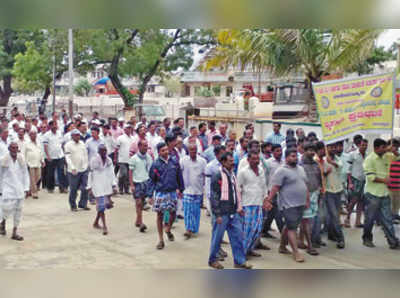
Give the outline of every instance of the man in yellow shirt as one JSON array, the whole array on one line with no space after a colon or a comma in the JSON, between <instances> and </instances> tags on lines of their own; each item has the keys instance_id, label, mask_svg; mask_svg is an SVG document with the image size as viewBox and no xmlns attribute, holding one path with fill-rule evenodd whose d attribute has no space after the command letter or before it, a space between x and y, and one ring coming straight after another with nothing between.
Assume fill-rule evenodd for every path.
<instances>
[{"instance_id":1,"label":"man in yellow shirt","mask_svg":"<svg viewBox=\"0 0 400 298\"><path fill-rule=\"evenodd\" d=\"M384 157L387 145L385 141L379 138L374 140L374 152L368 155L364 162L364 172L366 177L365 194L365 203L366 207L365 212L364 230L362 238L363 240L363 244L368 247L374 247L372 231L375 220L378 220L381 224L389 245L391 249L400 249L399 241L396 236L392 221L391 206L388 185L390 183L390 179L388 175L388 161Z\"/></svg>"}]
</instances>

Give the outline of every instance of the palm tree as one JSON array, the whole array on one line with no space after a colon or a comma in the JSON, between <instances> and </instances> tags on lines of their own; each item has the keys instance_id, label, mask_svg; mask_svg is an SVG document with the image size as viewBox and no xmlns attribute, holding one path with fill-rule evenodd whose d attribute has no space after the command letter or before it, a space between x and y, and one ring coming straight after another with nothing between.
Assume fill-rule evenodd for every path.
<instances>
[{"instance_id":1,"label":"palm tree","mask_svg":"<svg viewBox=\"0 0 400 298\"><path fill-rule=\"evenodd\" d=\"M368 58L375 46L375 42L382 30L367 30L345 29L341 30L307 29L259 29L229 30L225 29L218 32L218 39L219 43L206 62L205 68L217 66L239 66L243 69L247 67L264 71L271 71L277 76L287 75L294 71L303 71L310 94L308 104L309 116L315 116L310 113L315 109L315 101L311 86L312 82L320 82L323 76L335 72L342 72L348 70Z\"/></svg>"}]
</instances>

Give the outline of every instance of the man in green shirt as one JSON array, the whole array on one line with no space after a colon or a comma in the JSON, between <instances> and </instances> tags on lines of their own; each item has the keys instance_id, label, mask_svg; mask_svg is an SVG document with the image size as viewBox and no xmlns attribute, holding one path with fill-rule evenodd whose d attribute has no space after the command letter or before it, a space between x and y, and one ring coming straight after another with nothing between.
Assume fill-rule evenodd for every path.
<instances>
[{"instance_id":1,"label":"man in green shirt","mask_svg":"<svg viewBox=\"0 0 400 298\"><path fill-rule=\"evenodd\" d=\"M336 144L327 144L327 162L324 163L324 174L326 178L326 187L325 200L327 213L328 235L328 239L337 242L337 248L342 250L345 246L344 235L341 226L340 222L340 218L341 198L343 191L343 185L341 177L342 166L343 166L342 162L336 153Z\"/></svg>"},{"instance_id":2,"label":"man in green shirt","mask_svg":"<svg viewBox=\"0 0 400 298\"><path fill-rule=\"evenodd\" d=\"M366 177L365 196L365 203L366 207L365 211L364 230L362 238L363 240L363 244L368 247L374 247L372 231L375 220L379 221L381 224L389 245L391 249L400 249L399 241L396 237L392 221L391 206L391 202L387 185L389 184L389 167L387 159L382 158L386 151L386 142L379 138L374 140L374 152L368 155L364 162L364 172Z\"/></svg>"}]
</instances>

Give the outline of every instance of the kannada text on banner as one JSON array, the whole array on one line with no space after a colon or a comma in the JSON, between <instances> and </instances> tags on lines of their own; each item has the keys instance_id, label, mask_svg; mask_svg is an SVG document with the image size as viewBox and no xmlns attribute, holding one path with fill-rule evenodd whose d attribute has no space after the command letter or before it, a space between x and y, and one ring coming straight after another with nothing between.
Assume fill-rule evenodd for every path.
<instances>
[{"instance_id":1,"label":"kannada text on banner","mask_svg":"<svg viewBox=\"0 0 400 298\"><path fill-rule=\"evenodd\" d=\"M313 87L319 114L324 141L329 143L341 140L360 132L391 133L393 126L393 91L394 75L391 73L377 75L360 77L355 79L346 79L338 81L325 82L313 84Z\"/></svg>"}]
</instances>

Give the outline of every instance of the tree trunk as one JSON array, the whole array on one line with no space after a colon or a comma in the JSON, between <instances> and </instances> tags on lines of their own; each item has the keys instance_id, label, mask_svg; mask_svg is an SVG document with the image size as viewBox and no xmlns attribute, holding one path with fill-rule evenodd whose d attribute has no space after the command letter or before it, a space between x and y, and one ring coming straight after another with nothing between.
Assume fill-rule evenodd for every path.
<instances>
[{"instance_id":1,"label":"tree trunk","mask_svg":"<svg viewBox=\"0 0 400 298\"><path fill-rule=\"evenodd\" d=\"M3 88L0 87L0 106L2 107L6 107L8 104L10 98L13 91L11 87L11 75L7 75L3 77Z\"/></svg>"},{"instance_id":2,"label":"tree trunk","mask_svg":"<svg viewBox=\"0 0 400 298\"><path fill-rule=\"evenodd\" d=\"M42 98L43 100L47 101L47 100L51 94L51 90L50 86L47 86L45 90L44 94Z\"/></svg>"},{"instance_id":3,"label":"tree trunk","mask_svg":"<svg viewBox=\"0 0 400 298\"><path fill-rule=\"evenodd\" d=\"M309 93L308 100L306 103L308 108L308 119L312 122L317 122L318 120L318 113L317 108L316 101L312 87L312 83L316 83L321 81L321 78L322 74L321 72L321 76L317 77L308 76L307 81L307 88Z\"/></svg>"},{"instance_id":4,"label":"tree trunk","mask_svg":"<svg viewBox=\"0 0 400 298\"><path fill-rule=\"evenodd\" d=\"M113 58L108 75L114 87L121 97L124 103L125 107L131 107L135 104L135 100L134 97L125 86L123 86L118 74L118 68L120 59L123 53L123 48L119 48L117 52Z\"/></svg>"}]
</instances>

